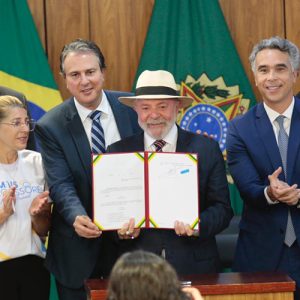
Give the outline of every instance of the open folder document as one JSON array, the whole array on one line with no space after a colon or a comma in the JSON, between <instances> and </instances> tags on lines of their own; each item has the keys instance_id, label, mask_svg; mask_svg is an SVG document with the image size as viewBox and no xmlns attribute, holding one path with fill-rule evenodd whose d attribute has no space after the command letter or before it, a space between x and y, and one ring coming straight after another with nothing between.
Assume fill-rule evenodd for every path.
<instances>
[{"instance_id":1,"label":"open folder document","mask_svg":"<svg viewBox=\"0 0 300 300\"><path fill-rule=\"evenodd\" d=\"M134 218L136 227L157 228L174 228L174 222L177 220L185 223L190 224L191 228L198 229L199 219L198 167L197 164L197 155L189 153L161 153L140 152L136 153L109 153L93 156L93 199L94 221L101 230L112 230L121 228L130 218Z\"/></svg>"}]
</instances>

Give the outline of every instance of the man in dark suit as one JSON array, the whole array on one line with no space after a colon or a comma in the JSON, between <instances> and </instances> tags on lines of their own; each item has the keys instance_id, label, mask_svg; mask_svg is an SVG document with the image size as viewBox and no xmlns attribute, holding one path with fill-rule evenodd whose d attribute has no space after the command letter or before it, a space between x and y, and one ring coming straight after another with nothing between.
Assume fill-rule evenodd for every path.
<instances>
[{"instance_id":1,"label":"man in dark suit","mask_svg":"<svg viewBox=\"0 0 300 300\"><path fill-rule=\"evenodd\" d=\"M293 87L297 77L300 56L298 48L292 43L276 36L258 43L253 49L249 59L253 70L256 84L261 94L263 102L256 105L243 116L236 118L230 123L227 142L227 157L230 171L244 201L244 208L242 216L234 266L235 271L274 271L279 270L287 272L297 283L297 289L296 298L299 299L300 273L300 211L297 207L300 196L299 190L300 178L300 99L293 97Z\"/></svg>"},{"instance_id":2,"label":"man in dark suit","mask_svg":"<svg viewBox=\"0 0 300 300\"><path fill-rule=\"evenodd\" d=\"M120 239L120 253L130 250L139 249L153 252L166 258L173 266L179 274L195 274L216 272L220 271L219 257L216 244L215 235L227 227L232 217L232 210L230 204L228 188L223 157L217 142L212 139L182 130L175 124L179 109L188 107L192 102L191 98L177 95L176 83L172 74L166 71L160 70L158 71L144 71L138 79L136 89L136 96L129 97L123 96L119 98L121 102L135 109L138 115L138 121L144 132L122 140L110 146L108 150L112 152L161 151L172 152L189 152L198 154L200 213L200 232L192 230L189 225L174 219L174 230L143 229L140 231L134 228L133 220L124 225L118 232Z\"/></svg>"},{"instance_id":3,"label":"man in dark suit","mask_svg":"<svg viewBox=\"0 0 300 300\"><path fill-rule=\"evenodd\" d=\"M31 118L29 109L28 108L27 101L26 97L22 94L16 91L6 87L2 86L0 86L0 96L5 95L9 95L14 96L24 103L27 109L28 113L28 117ZM35 132L31 131L29 133L29 137L26 148L30 150L36 150L36 147L34 133Z\"/></svg>"},{"instance_id":4,"label":"man in dark suit","mask_svg":"<svg viewBox=\"0 0 300 300\"><path fill-rule=\"evenodd\" d=\"M68 90L73 96L44 115L37 124L36 132L39 139L44 164L53 205L52 222L46 259L46 266L56 278L57 288L60 300L85 300L84 279L92 277L100 278L105 272L105 267L110 268L114 258L112 249L103 249L102 244L102 233L92 221L92 205L91 152L94 122L91 118L91 114L96 111L101 111L101 116L96 120L104 132L104 147L120 139L131 135L139 130L136 113L118 101L118 97L126 93L102 90L104 79L105 63L103 55L97 45L93 42L79 39L65 46L61 54L61 72L65 79Z\"/></svg>"}]
</instances>

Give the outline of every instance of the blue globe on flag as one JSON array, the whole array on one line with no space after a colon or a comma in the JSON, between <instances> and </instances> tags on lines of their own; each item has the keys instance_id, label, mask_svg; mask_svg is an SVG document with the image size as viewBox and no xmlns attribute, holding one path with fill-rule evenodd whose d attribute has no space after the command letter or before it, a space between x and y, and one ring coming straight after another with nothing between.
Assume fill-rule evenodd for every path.
<instances>
[{"instance_id":1,"label":"blue globe on flag","mask_svg":"<svg viewBox=\"0 0 300 300\"><path fill-rule=\"evenodd\" d=\"M228 121L223 111L219 108L215 106L207 104L198 104L193 106L185 112L182 118L180 123L180 127L186 130L197 133L206 133L214 138L219 143L222 153L226 148L226 139L227 133Z\"/></svg>"}]
</instances>

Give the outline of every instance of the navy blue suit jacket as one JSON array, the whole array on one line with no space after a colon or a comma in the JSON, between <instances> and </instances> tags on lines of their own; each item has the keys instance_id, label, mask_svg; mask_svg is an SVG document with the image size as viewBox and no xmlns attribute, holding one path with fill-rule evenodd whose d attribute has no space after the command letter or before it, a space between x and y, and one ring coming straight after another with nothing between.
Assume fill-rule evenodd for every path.
<instances>
[{"instance_id":1,"label":"navy blue suit jacket","mask_svg":"<svg viewBox=\"0 0 300 300\"><path fill-rule=\"evenodd\" d=\"M268 176L274 172L279 166L282 166L281 158L275 135L270 121L262 104L258 104L243 116L235 118L230 124L227 141L227 154L229 169L244 201L244 208L240 225L240 231L235 258L234 269L238 271L246 271L275 270L279 260L284 242L288 211L288 206L282 203L273 205L268 204L264 194L265 187L269 185ZM280 174L280 179L285 181L291 185L296 183L300 187L300 156L299 152L300 142L300 99L295 98L295 104L292 116L289 138L287 168L287 178L284 178L284 173ZM291 214L297 237L298 243L300 240L300 210L295 207L291 207Z\"/></svg>"},{"instance_id":2,"label":"navy blue suit jacket","mask_svg":"<svg viewBox=\"0 0 300 300\"><path fill-rule=\"evenodd\" d=\"M227 227L232 217L232 211L229 198L228 186L225 171L223 158L217 142L209 138L191 133L183 130L178 127L178 136L176 152L198 153L199 182L200 206L200 237L180 237L176 235L174 230L154 229L142 229L140 235L134 240L120 240L120 253L138 248L153 252L160 255L163 249L165 250L166 258L175 268L179 274L196 274L214 272L218 272L220 267L218 251L216 246L215 235ZM112 144L108 149L109 152L129 152L144 151L144 135L142 133Z\"/></svg>"},{"instance_id":3,"label":"navy blue suit jacket","mask_svg":"<svg viewBox=\"0 0 300 300\"><path fill-rule=\"evenodd\" d=\"M74 103L74 99L70 98L46 113L37 124L36 133L39 139L44 164L51 197L54 203L46 262L46 266L63 285L72 288L78 288L82 286L85 279L89 277L94 268L100 254L102 238L90 239L79 237L72 226L77 215L87 215L92 218L92 201L91 152L90 145L83 126ZM139 131L136 112L118 101L118 96L130 94L111 91L105 91L108 100L112 108L121 138L129 136Z\"/></svg>"}]
</instances>

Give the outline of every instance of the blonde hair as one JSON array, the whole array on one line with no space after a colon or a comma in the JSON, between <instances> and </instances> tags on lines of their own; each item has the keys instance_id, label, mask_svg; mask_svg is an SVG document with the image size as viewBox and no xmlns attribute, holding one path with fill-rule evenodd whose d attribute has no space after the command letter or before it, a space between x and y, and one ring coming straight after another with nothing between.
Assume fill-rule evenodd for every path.
<instances>
[{"instance_id":1,"label":"blonde hair","mask_svg":"<svg viewBox=\"0 0 300 300\"><path fill-rule=\"evenodd\" d=\"M4 119L8 116L8 110L12 108L22 108L26 110L26 107L24 103L22 102L17 98L13 96L7 95L3 95L5 96L0 96L0 121Z\"/></svg>"}]
</instances>

